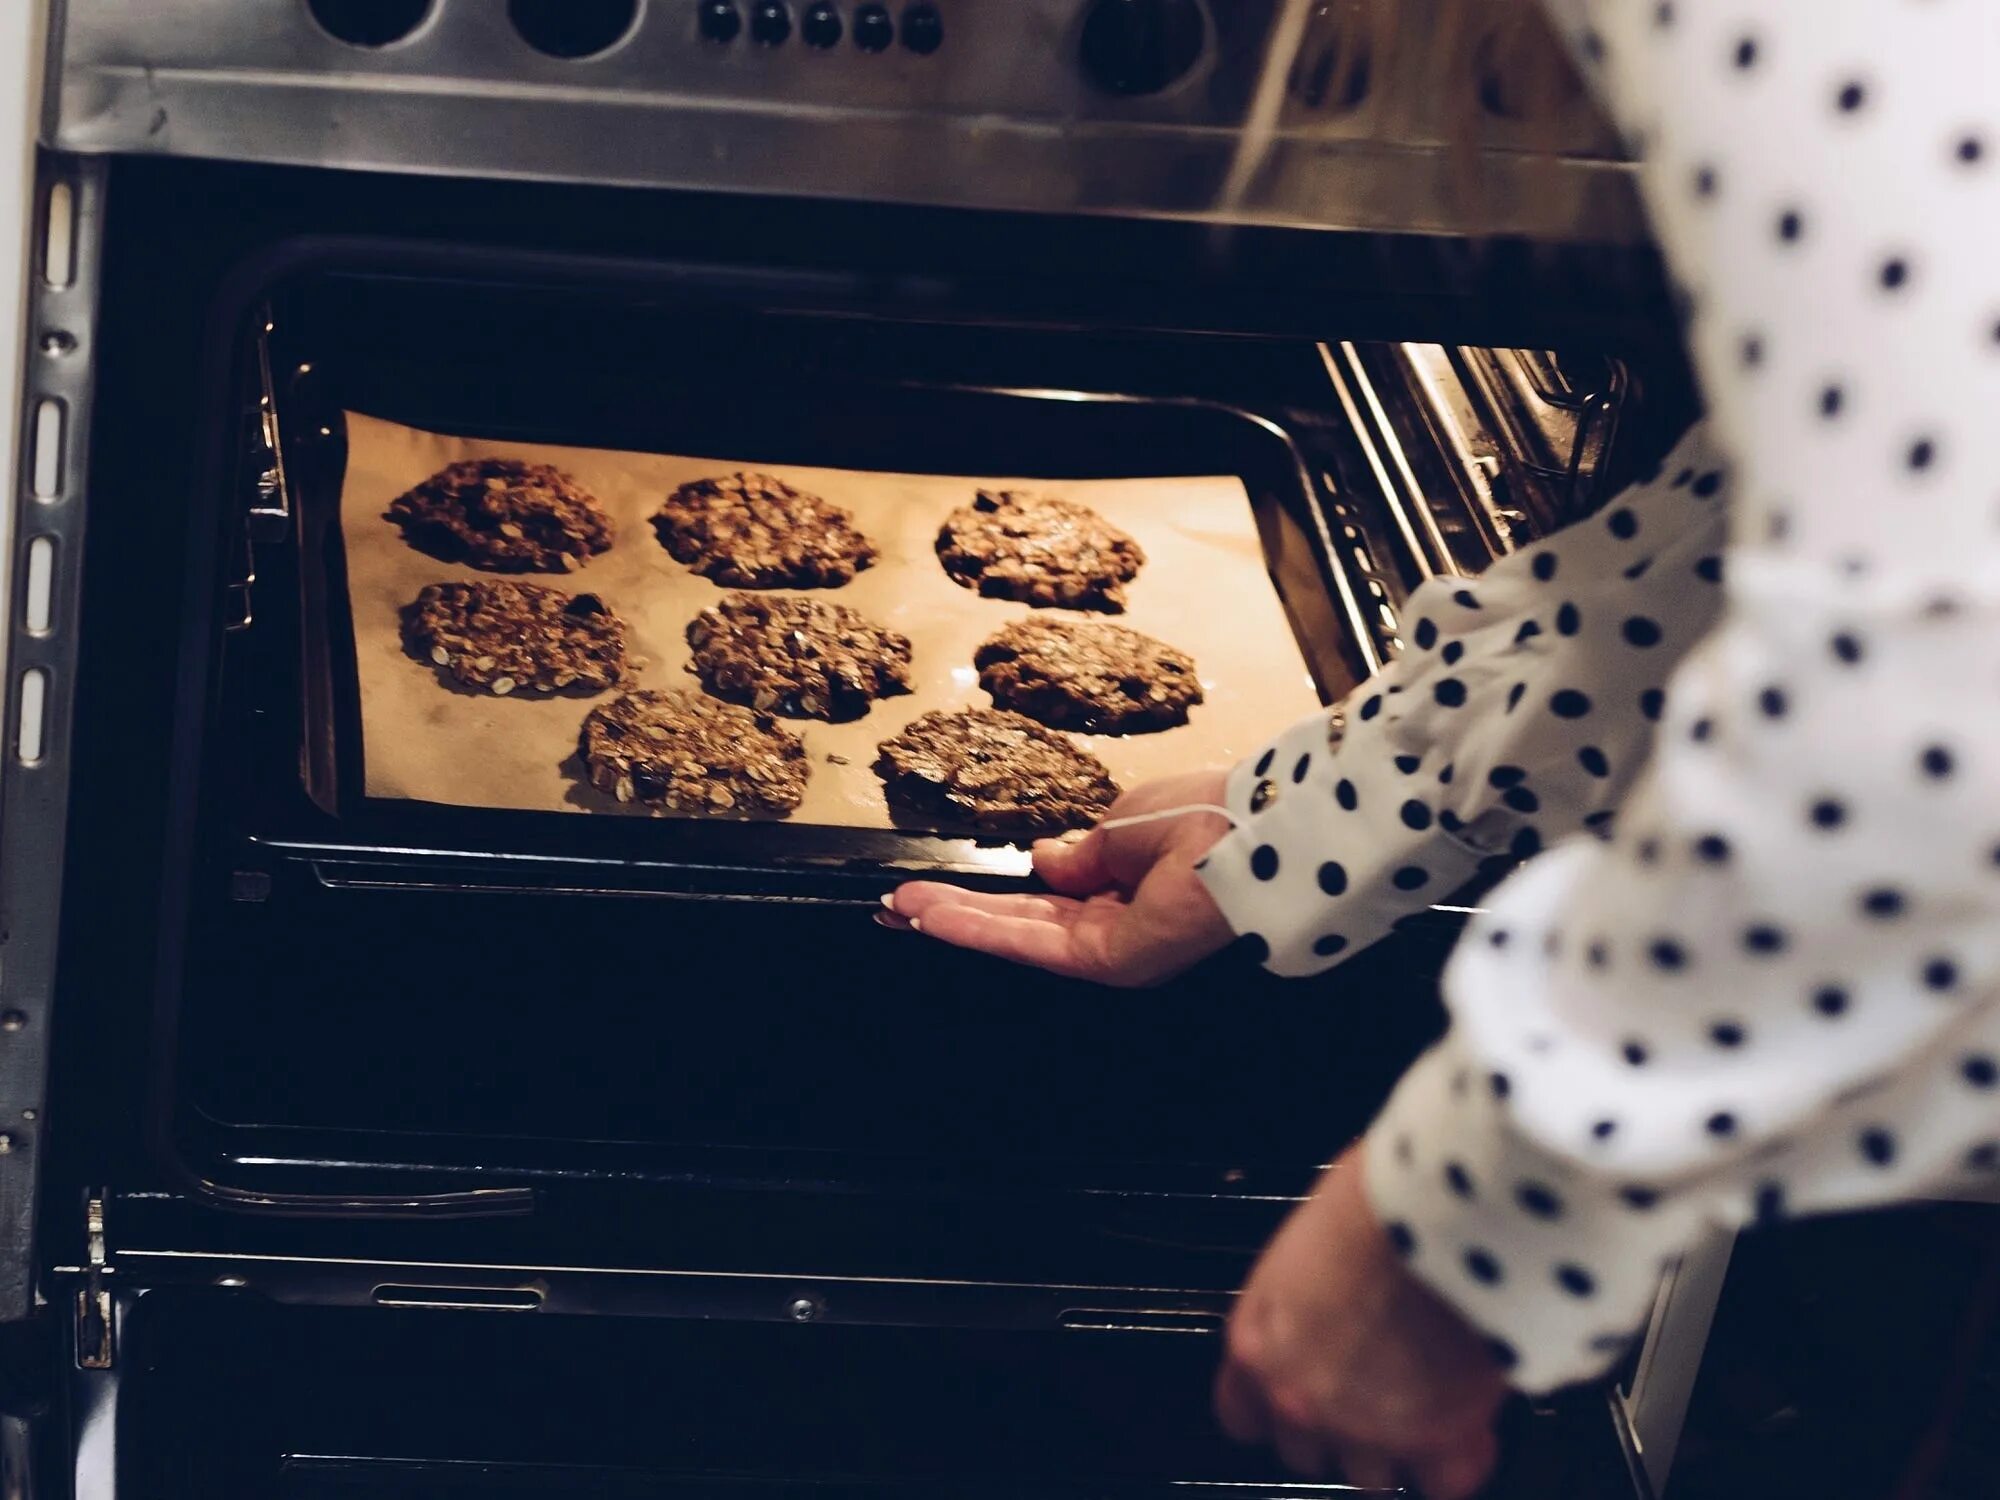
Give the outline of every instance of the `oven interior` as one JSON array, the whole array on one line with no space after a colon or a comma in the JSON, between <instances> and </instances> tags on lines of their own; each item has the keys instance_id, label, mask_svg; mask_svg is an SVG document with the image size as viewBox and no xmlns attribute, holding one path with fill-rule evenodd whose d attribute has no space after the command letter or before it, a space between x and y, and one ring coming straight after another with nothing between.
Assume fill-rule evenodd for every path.
<instances>
[{"instance_id":1,"label":"oven interior","mask_svg":"<svg viewBox=\"0 0 2000 1500\"><path fill-rule=\"evenodd\" d=\"M105 1112L195 1192L246 1204L536 1189L556 1182L1159 1194L1263 1200L1294 1190L1367 1120L1393 1076L1441 1023L1431 991L1455 919L1438 913L1314 985L1279 984L1234 953L1161 990L1127 995L1027 975L872 925L876 897L915 868L1008 885L1024 877L1021 852L917 835L507 813L373 802L357 793L329 519L346 408L444 430L847 466L1073 474L1239 473L1255 498L1268 561L1326 700L1336 698L1395 650L1400 602L1433 573L1466 573L1594 503L1665 445L1678 411L1672 361L1614 341L1555 354L1383 337L1396 323L1357 290L1381 279L1328 245L1323 308L1279 337L1227 300L1233 259L1301 255L1294 238L1224 244L1198 226L1048 225L1034 220L537 189L119 161L111 169L73 767L75 800L62 972L82 1016L62 1064L134 1079ZM1507 319L1416 307L1401 317L1419 335ZM106 996L151 994L151 1029L109 1010ZM148 216L176 216L179 233L148 237ZM106 912L133 940L102 942Z\"/></svg>"}]
</instances>

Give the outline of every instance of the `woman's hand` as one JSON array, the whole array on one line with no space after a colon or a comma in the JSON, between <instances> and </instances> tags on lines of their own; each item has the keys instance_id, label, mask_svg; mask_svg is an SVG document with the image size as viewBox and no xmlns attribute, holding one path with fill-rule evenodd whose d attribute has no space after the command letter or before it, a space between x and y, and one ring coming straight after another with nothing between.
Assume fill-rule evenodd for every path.
<instances>
[{"instance_id":1,"label":"woman's hand","mask_svg":"<svg viewBox=\"0 0 2000 1500\"><path fill-rule=\"evenodd\" d=\"M1481 1335L1405 1270L1368 1204L1361 1183L1361 1146L1349 1150L1267 1246L1244 1288L1229 1326L1227 1355L1216 1385L1216 1408L1225 1430L1242 1442L1271 1442L1292 1469L1317 1479L1337 1468L1348 1483L1387 1488L1408 1478L1430 1500L1465 1500L1489 1477L1498 1453L1492 1424L1508 1388Z\"/></svg>"},{"instance_id":2,"label":"woman's hand","mask_svg":"<svg viewBox=\"0 0 2000 1500\"><path fill-rule=\"evenodd\" d=\"M1034 869L1055 895L991 894L930 882L906 883L885 900L891 925L904 923L926 936L1070 976L1122 987L1141 987L1164 982L1227 945L1233 935L1193 867L1229 828L1228 821L1216 812L1194 812L1125 828L1096 828L1079 840L1039 842L1034 851ZM1221 804L1226 776L1218 770L1149 782L1118 799L1105 821L1194 804Z\"/></svg>"}]
</instances>

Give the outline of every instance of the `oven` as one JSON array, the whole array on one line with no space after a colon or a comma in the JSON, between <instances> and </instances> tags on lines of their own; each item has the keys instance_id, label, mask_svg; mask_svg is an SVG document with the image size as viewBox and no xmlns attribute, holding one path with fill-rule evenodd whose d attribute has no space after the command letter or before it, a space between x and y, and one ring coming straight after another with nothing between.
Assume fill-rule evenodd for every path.
<instances>
[{"instance_id":1,"label":"oven","mask_svg":"<svg viewBox=\"0 0 2000 1500\"><path fill-rule=\"evenodd\" d=\"M1407 594L1435 574L1472 574L1649 469L1692 412L1672 314L1619 153L1525 7L1404 4L1393 32L1370 5L1249 0L574 0L74 0L51 9L30 257L0 824L0 1325L16 1353L0 1428L11 1495L393 1496L775 1494L1312 1492L1212 1430L1206 1388L1228 1302L1261 1241L1442 1024L1435 979L1474 887L1320 981L1279 983L1234 952L1157 991L1111 994L886 933L868 915L892 884L926 870L1003 889L1029 880L1022 848L944 831L492 810L370 795L338 518L354 411L445 434L855 470L1123 479L1218 473L1242 482L1264 566L1321 701L1334 702L1396 652ZM1622 1385L1510 1411L1503 1494L1638 1494L1660 1471L1714 1296L1683 1276Z\"/></svg>"}]
</instances>

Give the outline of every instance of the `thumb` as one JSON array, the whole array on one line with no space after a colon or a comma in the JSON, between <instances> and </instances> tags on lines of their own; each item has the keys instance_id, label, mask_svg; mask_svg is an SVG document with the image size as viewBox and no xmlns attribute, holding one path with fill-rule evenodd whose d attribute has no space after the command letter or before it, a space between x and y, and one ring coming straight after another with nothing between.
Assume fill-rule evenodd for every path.
<instances>
[{"instance_id":1,"label":"thumb","mask_svg":"<svg viewBox=\"0 0 2000 1500\"><path fill-rule=\"evenodd\" d=\"M1109 888L1114 884L1107 859L1109 835L1099 827L1078 840L1042 840L1033 847L1033 864L1036 874L1055 892L1076 897L1085 897Z\"/></svg>"}]
</instances>

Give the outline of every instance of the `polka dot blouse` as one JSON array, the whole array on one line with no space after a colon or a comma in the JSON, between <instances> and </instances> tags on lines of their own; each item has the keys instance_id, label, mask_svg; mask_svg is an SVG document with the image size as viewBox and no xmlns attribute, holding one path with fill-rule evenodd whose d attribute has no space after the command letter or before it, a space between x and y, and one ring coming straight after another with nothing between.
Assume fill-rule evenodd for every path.
<instances>
[{"instance_id":1,"label":"polka dot blouse","mask_svg":"<svg viewBox=\"0 0 2000 1500\"><path fill-rule=\"evenodd\" d=\"M1707 1221L1739 1224L1878 1203L1979 1176L2000 1184L2000 111L2000 12L1986 0L1659 0L1551 0L1633 143L1658 236L1691 311L1690 340L1714 416L1604 513L1502 562L1477 581L1437 580L1412 597L1404 653L1333 714L1292 728L1230 777L1236 828L1209 856L1203 877L1235 928L1260 938L1277 973L1302 974L1332 966L1496 860L1523 861L1468 930L1445 976L1451 1031L1406 1077L1368 1136L1364 1166L1373 1203L1408 1264L1485 1332L1522 1387L1540 1390L1600 1372L1645 1320L1663 1264Z\"/></svg>"}]
</instances>

